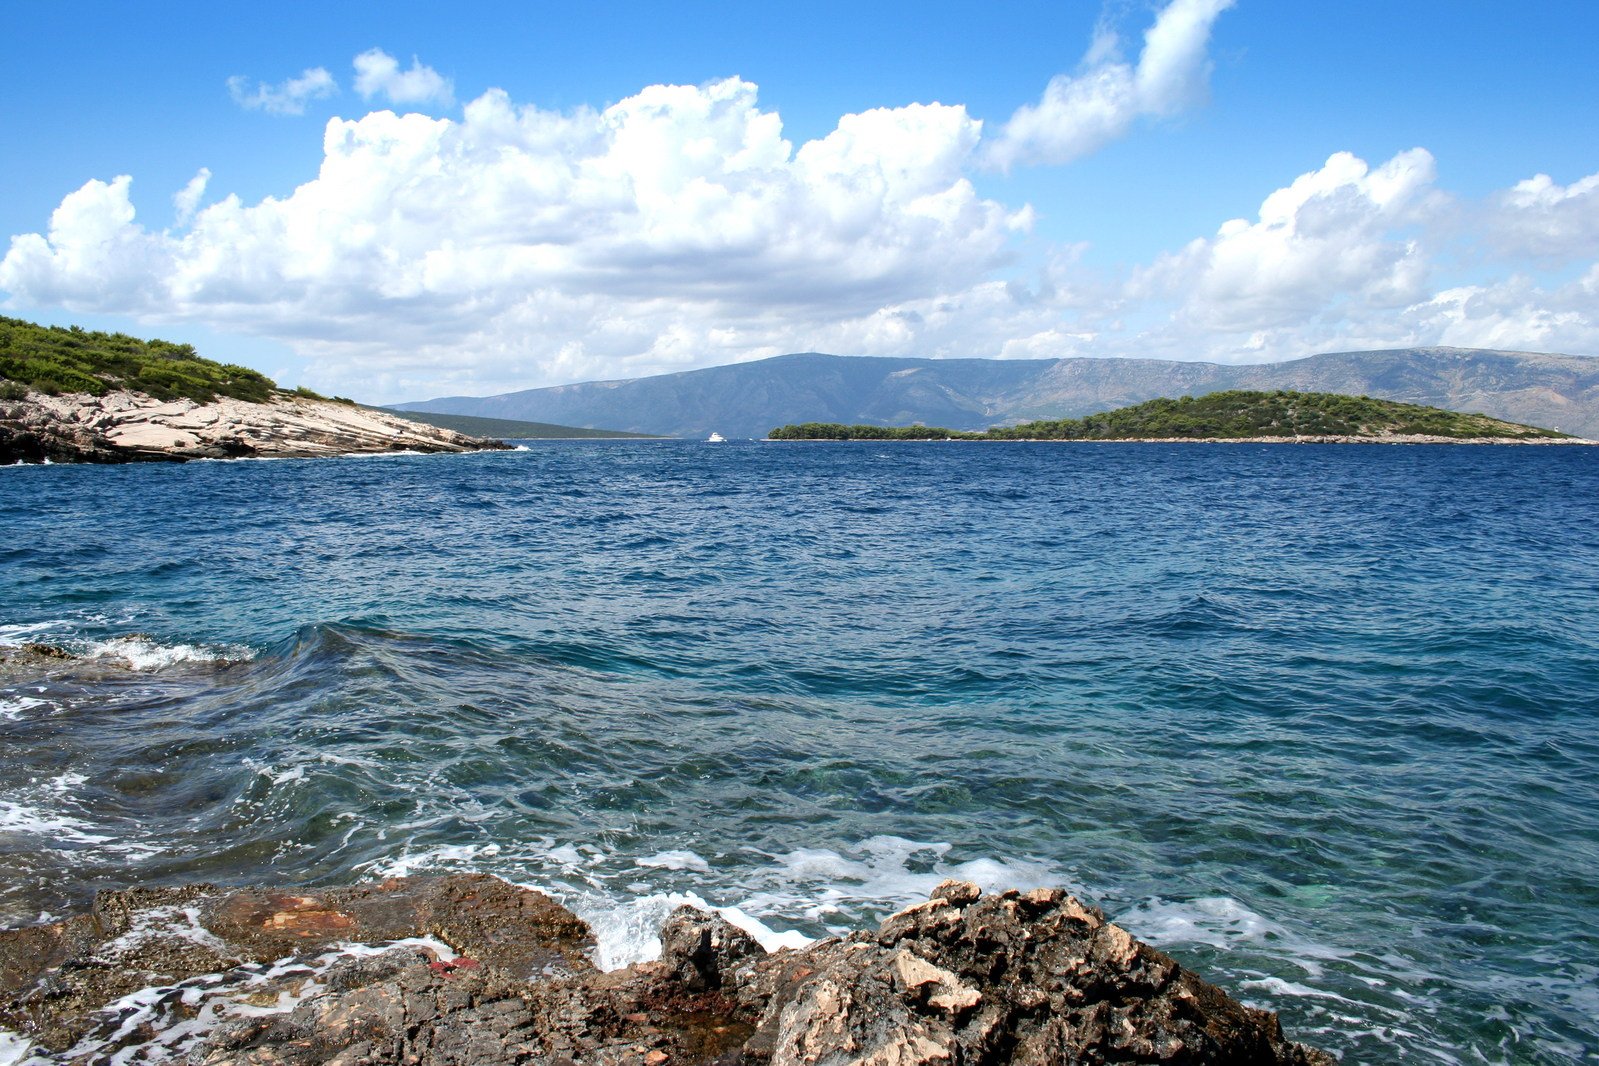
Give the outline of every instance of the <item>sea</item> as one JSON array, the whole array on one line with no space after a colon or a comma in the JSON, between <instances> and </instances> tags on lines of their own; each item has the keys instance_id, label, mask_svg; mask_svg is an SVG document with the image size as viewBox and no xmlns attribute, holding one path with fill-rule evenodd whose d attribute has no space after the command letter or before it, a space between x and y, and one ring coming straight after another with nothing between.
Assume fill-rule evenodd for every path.
<instances>
[{"instance_id":1,"label":"sea","mask_svg":"<svg viewBox=\"0 0 1599 1066\"><path fill-rule=\"evenodd\" d=\"M681 901L722 909L773 947L868 927L952 877L997 889L1060 884L1245 1002L1278 1011L1289 1035L1356 1063L1554 1063L1599 1061L1599 448L1555 447L1076 443L793 443L673 441L529 441L510 453L0 469L0 643L47 642L83 658L0 686L0 925L40 922L84 908L100 888L197 882L325 885L451 871L485 871L549 892L593 923L607 968L651 957L660 921Z\"/></svg>"}]
</instances>

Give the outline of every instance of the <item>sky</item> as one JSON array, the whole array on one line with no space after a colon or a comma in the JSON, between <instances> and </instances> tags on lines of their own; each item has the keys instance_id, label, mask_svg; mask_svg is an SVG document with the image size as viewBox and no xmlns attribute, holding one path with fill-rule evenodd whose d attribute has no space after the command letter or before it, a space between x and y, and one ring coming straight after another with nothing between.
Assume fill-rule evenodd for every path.
<instances>
[{"instance_id":1,"label":"sky","mask_svg":"<svg viewBox=\"0 0 1599 1066\"><path fill-rule=\"evenodd\" d=\"M727 3L201 4L16 0L0 7L0 38L14 43L0 72L0 314L190 342L211 358L253 366L288 384L380 403L651 375L802 351L932 357L1143 357L1258 363L1332 351L1435 344L1599 355L1599 5L1461 0L1056 0L1052 3Z\"/></svg>"}]
</instances>

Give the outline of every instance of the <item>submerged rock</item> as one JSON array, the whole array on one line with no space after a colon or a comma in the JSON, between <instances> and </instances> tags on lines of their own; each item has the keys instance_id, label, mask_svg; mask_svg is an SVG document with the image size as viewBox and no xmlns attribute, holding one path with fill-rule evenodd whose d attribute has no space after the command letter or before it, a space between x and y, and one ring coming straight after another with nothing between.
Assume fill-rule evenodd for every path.
<instances>
[{"instance_id":1,"label":"submerged rock","mask_svg":"<svg viewBox=\"0 0 1599 1066\"><path fill-rule=\"evenodd\" d=\"M89 915L0 934L0 1024L26 1037L47 1060L88 1063L147 1046L213 1066L331 1063L548 1064L771 1064L775 1066L1154 1062L1325 1066L1331 1057L1286 1040L1274 1014L1243 1006L1059 889L981 896L974 885L946 881L929 900L890 917L876 930L771 954L719 916L681 907L664 926L662 959L605 974L591 964L592 938L586 924L542 894L482 875L405 879L314 893L205 886L105 893ZM349 944L398 941L396 946L354 950Z\"/></svg>"}]
</instances>

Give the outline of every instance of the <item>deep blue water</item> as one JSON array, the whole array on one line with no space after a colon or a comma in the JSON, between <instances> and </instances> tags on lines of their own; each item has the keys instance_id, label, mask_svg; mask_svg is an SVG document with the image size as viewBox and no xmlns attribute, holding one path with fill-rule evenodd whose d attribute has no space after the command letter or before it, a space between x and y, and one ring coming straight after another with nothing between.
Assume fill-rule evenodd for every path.
<instances>
[{"instance_id":1,"label":"deep blue water","mask_svg":"<svg viewBox=\"0 0 1599 1066\"><path fill-rule=\"evenodd\" d=\"M635 957L678 892L813 936L879 919L952 874L999 886L1063 883L1249 1002L1279 1010L1290 1034L1359 1061L1599 1061L1599 448L550 442L503 454L0 471L0 641L54 641L95 657L46 680L0 686L0 919L14 924L84 903L98 886L202 880L331 882L408 871L480 868L551 890L599 925L609 962Z\"/></svg>"}]
</instances>

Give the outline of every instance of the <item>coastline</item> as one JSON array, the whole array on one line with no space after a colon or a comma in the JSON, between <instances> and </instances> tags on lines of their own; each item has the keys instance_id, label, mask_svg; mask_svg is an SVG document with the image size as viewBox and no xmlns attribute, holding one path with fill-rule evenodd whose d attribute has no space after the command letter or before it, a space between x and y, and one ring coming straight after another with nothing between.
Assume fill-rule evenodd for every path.
<instances>
[{"instance_id":1,"label":"coastline","mask_svg":"<svg viewBox=\"0 0 1599 1066\"><path fill-rule=\"evenodd\" d=\"M1480 445L1589 446L1599 445L1599 440L1573 437L1551 438L1484 437L1480 438L1459 438L1430 435L1387 435L1381 436L1315 435L1316 436L1203 437L1082 438L1078 439L1030 438L984 439L952 438L899 439L885 438L762 438L761 443L795 444L820 443L911 444L984 444L1007 443L1042 444L1241 444L1438 445Z\"/></svg>"},{"instance_id":2,"label":"coastline","mask_svg":"<svg viewBox=\"0 0 1599 1066\"><path fill-rule=\"evenodd\" d=\"M1268 1066L1331 1066L1332 1056L1286 1039L1276 1013L1246 1006L1059 888L984 893L973 883L950 879L873 929L772 951L722 914L684 905L673 911L659 933L658 958L607 971L597 966L592 927L543 892L484 874L397 878L333 888L183 886L102 891L89 912L0 932L0 1061L11 1063L130 1061L144 1053L219 1066L258 1064L457 1062L479 1066L530 1061L630 1064L869 1062L890 1064L1155 1061L1200 1064L1247 1062Z\"/></svg>"},{"instance_id":3,"label":"coastline","mask_svg":"<svg viewBox=\"0 0 1599 1066\"><path fill-rule=\"evenodd\" d=\"M221 396L206 404L188 399L164 401L142 393L119 389L98 397L86 393L51 395L31 391L21 399L0 401L0 464L174 462L214 459L308 458L353 455L508 450L511 446L502 441L470 436L384 412L330 400L283 393L260 403Z\"/></svg>"}]
</instances>

